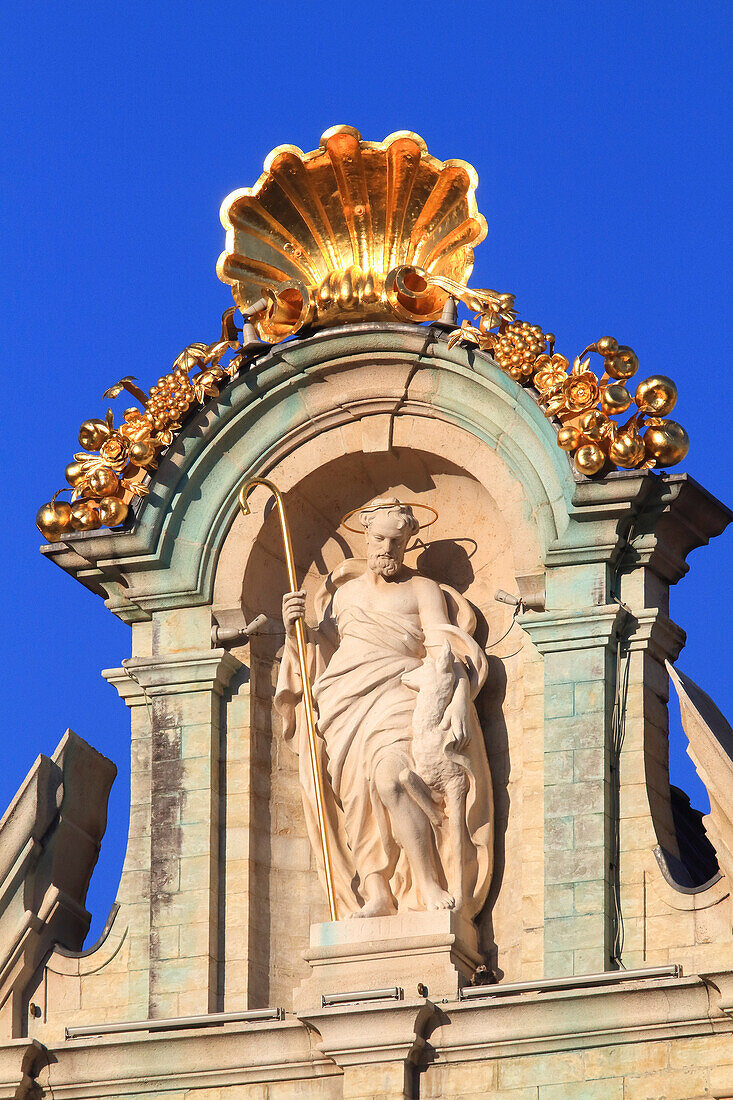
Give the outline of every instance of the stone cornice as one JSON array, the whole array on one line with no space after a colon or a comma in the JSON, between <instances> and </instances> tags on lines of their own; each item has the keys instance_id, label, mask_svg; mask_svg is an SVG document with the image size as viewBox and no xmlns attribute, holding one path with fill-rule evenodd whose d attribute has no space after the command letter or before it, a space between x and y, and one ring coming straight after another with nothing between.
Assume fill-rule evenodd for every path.
<instances>
[{"instance_id":1,"label":"stone cornice","mask_svg":"<svg viewBox=\"0 0 733 1100\"><path fill-rule=\"evenodd\" d=\"M673 473L654 478L655 486L644 506L637 514L627 536L631 544L631 567L638 563L647 565L662 579L671 584L675 583L690 570L686 560L692 550L705 545L713 538L721 534L733 519L733 512L685 473Z\"/></svg>"},{"instance_id":2,"label":"stone cornice","mask_svg":"<svg viewBox=\"0 0 733 1100\"><path fill-rule=\"evenodd\" d=\"M601 987L489 998L481 1005L475 1000L440 1007L445 1014L444 1024L431 1032L430 1041L438 1056L454 1062L583 1049L591 1047L671 1039L684 1035L697 1036L720 1032L733 1033L733 1021L729 1017L733 975L728 974L624 982L613 988Z\"/></svg>"},{"instance_id":3,"label":"stone cornice","mask_svg":"<svg viewBox=\"0 0 733 1100\"><path fill-rule=\"evenodd\" d=\"M26 1040L0 1047L0 1100L23 1094L10 1090L22 1071L29 1085L32 1077L57 1100L154 1095L164 1090L211 1088L280 1081L312 1082L354 1066L417 1060L425 1050L430 1061L457 1063L655 1041L733 1033L733 972L697 976L626 981L618 985L523 993L433 1004L429 1001L353 1005L317 1010L284 1021L225 1025L160 1033L131 1033L68 1041L49 1051Z\"/></svg>"},{"instance_id":4,"label":"stone cornice","mask_svg":"<svg viewBox=\"0 0 733 1100\"><path fill-rule=\"evenodd\" d=\"M145 696L167 696L199 691L210 691L219 694L225 689L232 676L241 667L241 662L225 649L214 649L209 651L187 654L173 654L148 658L134 658L127 660L121 668L103 670L102 675L118 692L121 698L130 706L145 704Z\"/></svg>"},{"instance_id":5,"label":"stone cornice","mask_svg":"<svg viewBox=\"0 0 733 1100\"><path fill-rule=\"evenodd\" d=\"M543 653L597 648L608 645L615 634L622 611L618 603L594 607L566 610L551 610L539 613L525 612L519 619L520 625L530 636L535 646Z\"/></svg>"},{"instance_id":6,"label":"stone cornice","mask_svg":"<svg viewBox=\"0 0 733 1100\"><path fill-rule=\"evenodd\" d=\"M286 1021L234 1024L153 1034L135 1033L69 1041L50 1052L50 1063L40 1076L40 1085L58 1100L91 1100L96 1097L157 1095L168 1089L222 1088L262 1082L291 1081L309 1081L340 1073L335 1064L316 1050L313 1036L304 1023L291 1019Z\"/></svg>"},{"instance_id":7,"label":"stone cornice","mask_svg":"<svg viewBox=\"0 0 733 1100\"><path fill-rule=\"evenodd\" d=\"M570 523L547 553L548 568L597 562L607 562L622 569L645 565L668 583L676 583L687 571L686 558L693 549L705 545L724 530L733 518L733 513L685 473L659 474L652 471L618 471L597 482L586 478L575 486L570 512Z\"/></svg>"},{"instance_id":8,"label":"stone cornice","mask_svg":"<svg viewBox=\"0 0 733 1100\"><path fill-rule=\"evenodd\" d=\"M157 610L206 603L210 598L216 556L237 511L237 493L246 475L267 474L282 457L320 433L380 413L396 416L409 412L445 420L468 431L497 450L524 488L549 545L567 520L567 503L575 485L567 457L555 444L555 431L531 394L508 378L485 352L448 345L439 330L398 324L366 324L343 329L334 329L276 347L235 380L187 424L161 460L133 525L128 529L79 534L43 548L43 552L90 589L107 597L107 605L127 622L148 618ZM367 365L373 377L359 394L333 384L341 375Z\"/></svg>"},{"instance_id":9,"label":"stone cornice","mask_svg":"<svg viewBox=\"0 0 733 1100\"><path fill-rule=\"evenodd\" d=\"M275 347L190 420L162 459L134 521L125 529L72 535L62 543L43 546L42 552L106 600L107 606L127 622L148 619L154 611L209 602L216 556L236 512L236 494L245 475L266 474L285 455L320 433L370 416L415 414L449 421L495 447L521 482L544 529L548 567L596 562L646 564L670 584L685 574L687 554L724 530L733 514L685 474L618 470L599 481L574 477L566 455L556 447L555 428L547 421L532 394L509 379L485 352L458 346L449 350L445 337L437 329L395 324L364 324L345 329L332 329ZM313 383L332 379L363 364L375 369L376 387L313 406ZM427 394L387 380L390 370L398 365L411 372L437 371Z\"/></svg>"}]
</instances>

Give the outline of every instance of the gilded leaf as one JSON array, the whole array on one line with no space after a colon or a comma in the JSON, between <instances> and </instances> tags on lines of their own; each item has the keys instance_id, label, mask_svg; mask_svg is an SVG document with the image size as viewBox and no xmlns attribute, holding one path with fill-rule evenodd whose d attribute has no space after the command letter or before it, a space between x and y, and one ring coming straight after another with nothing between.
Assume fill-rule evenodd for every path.
<instances>
[{"instance_id":1,"label":"gilded leaf","mask_svg":"<svg viewBox=\"0 0 733 1100\"><path fill-rule=\"evenodd\" d=\"M230 307L222 314L222 331L221 340L232 346L236 345L238 341L238 335L241 330L237 328L233 317L237 307Z\"/></svg>"},{"instance_id":2,"label":"gilded leaf","mask_svg":"<svg viewBox=\"0 0 733 1100\"><path fill-rule=\"evenodd\" d=\"M124 389L139 401L143 406L147 403L148 396L140 387L135 384L136 380L136 376L125 376L103 393L103 398L110 399L115 399Z\"/></svg>"},{"instance_id":3,"label":"gilded leaf","mask_svg":"<svg viewBox=\"0 0 733 1100\"><path fill-rule=\"evenodd\" d=\"M195 342L185 348L179 355L173 364L173 369L180 369L189 371L203 361L209 349L209 345L199 342Z\"/></svg>"},{"instance_id":4,"label":"gilded leaf","mask_svg":"<svg viewBox=\"0 0 733 1100\"><path fill-rule=\"evenodd\" d=\"M138 482L131 482L126 480L121 483L131 493L133 497L142 498L149 494L149 487Z\"/></svg>"}]
</instances>

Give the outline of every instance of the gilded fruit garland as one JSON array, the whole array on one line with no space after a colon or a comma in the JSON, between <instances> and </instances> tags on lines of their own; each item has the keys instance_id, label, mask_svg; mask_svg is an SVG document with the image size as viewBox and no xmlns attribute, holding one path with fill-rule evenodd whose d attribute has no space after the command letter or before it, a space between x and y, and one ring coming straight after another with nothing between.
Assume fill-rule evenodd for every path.
<instances>
[{"instance_id":1,"label":"gilded fruit garland","mask_svg":"<svg viewBox=\"0 0 733 1100\"><path fill-rule=\"evenodd\" d=\"M121 424L115 426L112 410L108 409L105 419L91 419L82 423L78 437L81 448L65 471L68 487L57 491L51 500L40 508L36 520L39 529L47 540L56 541L73 532L87 532L124 523L133 500L148 493L145 477L155 468L161 451L170 445L188 415L210 397L217 396L223 379L232 377L249 357L238 341L239 331L234 324L232 307L223 313L221 338L212 344L194 343L185 348L175 361L170 372L161 377L146 393L135 384L135 379L127 375L104 393L105 398L115 398L125 391L140 403L125 410ZM70 492L71 501L57 499L64 492ZM230 351L233 355L225 366L223 360Z\"/></svg>"},{"instance_id":2,"label":"gilded fruit garland","mask_svg":"<svg viewBox=\"0 0 733 1100\"><path fill-rule=\"evenodd\" d=\"M449 337L449 344L470 343L489 352L503 371L520 384L533 385L546 417L558 419L557 446L571 454L576 470L589 477L618 468L628 469L665 467L680 463L689 451L689 439L684 427L667 417L677 401L677 386L665 375L652 375L636 385L633 396L627 384L639 368L638 358L631 348L605 336L585 348L572 362L554 351L555 336L525 321L501 319L493 306L489 306L479 314L479 328L466 322ZM494 295L494 291L467 291L455 295L474 305L477 297ZM599 354L603 364L598 374L590 369L591 355ZM632 409L632 414L621 423L611 419Z\"/></svg>"},{"instance_id":3,"label":"gilded fruit garland","mask_svg":"<svg viewBox=\"0 0 733 1100\"><path fill-rule=\"evenodd\" d=\"M191 343L147 393L128 375L103 394L108 399L128 392L139 404L124 411L122 423L115 427L113 414L83 422L79 434L80 450L66 469L67 486L39 509L36 524L49 541L124 523L134 498L147 494L146 479L186 418L267 345L257 341L251 324L270 344L318 327L377 320L437 321L452 296L477 315L478 326L465 322L449 337L449 344L470 343L490 353L501 370L522 385L533 386L546 416L559 422L557 441L584 476L600 475L617 467L629 469L671 466L683 459L690 445L685 429L668 417L676 402L677 388L667 376L655 375L638 384L632 396L627 384L639 367L632 349L607 336L588 346L572 363L554 350L554 335L517 318L513 295L466 286L473 267L473 247L486 236L486 222L476 207L477 174L466 161L437 161L418 134L402 130L379 142L364 141L353 127L337 125L323 134L318 149L305 154L294 146L280 146L269 155L256 186L232 192L221 207L227 242L216 270L229 286L251 332L241 345L232 307L223 314L221 339L211 344ZM602 357L600 373L590 370L591 354ZM621 423L611 418L629 412L634 411ZM69 491L70 501L57 499Z\"/></svg>"},{"instance_id":4,"label":"gilded fruit garland","mask_svg":"<svg viewBox=\"0 0 733 1100\"><path fill-rule=\"evenodd\" d=\"M473 305L484 304L478 328L465 322L450 335L448 344L468 343L490 352L500 369L520 384L533 385L547 417L558 419L557 446L571 454L577 471L591 477L618 467L626 469L664 467L681 462L690 447L686 431L668 416L676 403L677 389L671 378L656 374L637 384L633 395L626 385L638 368L638 359L632 349L607 336L590 345L572 362L554 351L555 335L514 317L513 297L486 290L470 290L452 283L452 293ZM169 446L189 415L209 398L217 396L222 381L232 377L251 358L239 343L232 308L223 313L221 338L212 344L194 343L183 350L167 373L145 393L129 375L104 392L111 400L126 391L140 403L124 411L122 423L115 427L111 408L104 418L83 421L78 436L81 449L66 468L67 488L59 490L37 513L37 526L47 540L56 541L71 533L118 526L126 520L132 500L148 494L145 478L156 467L160 451ZM601 355L603 367L599 375L590 370L590 354ZM610 418L632 409L632 415L621 424ZM57 498L66 491L72 495L69 502Z\"/></svg>"}]
</instances>

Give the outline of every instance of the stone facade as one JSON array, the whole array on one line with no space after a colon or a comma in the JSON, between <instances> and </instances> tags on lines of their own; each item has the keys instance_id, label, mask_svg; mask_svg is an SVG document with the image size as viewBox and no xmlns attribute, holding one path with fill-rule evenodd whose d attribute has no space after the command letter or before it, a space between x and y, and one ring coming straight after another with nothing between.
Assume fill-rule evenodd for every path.
<instances>
[{"instance_id":1,"label":"stone facade","mask_svg":"<svg viewBox=\"0 0 733 1100\"><path fill-rule=\"evenodd\" d=\"M131 709L131 832L116 906L100 943L82 952L84 923L60 930L36 907L33 963L0 972L3 999L0 1096L224 1098L505 1096L512 1100L733 1097L733 916L726 877L686 887L673 874L684 863L669 785L666 660L676 661L685 635L668 617L668 588L685 574L687 554L724 530L732 515L685 475L622 471L599 481L577 480L531 392L516 385L483 352L449 347L439 327L370 324L332 330L275 347L189 422L162 460L132 529L73 536L44 551L132 625L132 656L105 676ZM296 756L283 742L272 702L283 638L279 599L287 585L275 514L239 514L236 495L246 476L269 476L286 495L297 562L309 603L322 575L359 549L358 537L339 528L340 517L377 494L407 495L437 508L439 519L409 561L457 588L476 608L491 671L478 705L493 777L496 814L495 874L474 942L455 922L392 917L392 932L320 932L328 913L303 820ZM10 854L3 898L16 897L21 838L8 811L0 835ZM238 627L264 615L259 633L228 650L212 643L212 626ZM678 972L639 974L613 984L576 982L581 975L673 965ZM466 998L459 991L480 959L497 982ZM111 765L100 771L92 836L101 837ZM511 609L493 599L497 588L525 596L525 608L510 632ZM13 953L11 908L0 902L0 949ZM320 995L381 990L381 998L322 1005ZM56 828L39 795L32 812L43 835ZM73 896L83 908L90 857ZM279 1008L279 1018L241 1018L244 1013ZM70 861L79 858L72 840L57 835ZM555 978L553 988L509 989Z\"/></svg>"}]
</instances>

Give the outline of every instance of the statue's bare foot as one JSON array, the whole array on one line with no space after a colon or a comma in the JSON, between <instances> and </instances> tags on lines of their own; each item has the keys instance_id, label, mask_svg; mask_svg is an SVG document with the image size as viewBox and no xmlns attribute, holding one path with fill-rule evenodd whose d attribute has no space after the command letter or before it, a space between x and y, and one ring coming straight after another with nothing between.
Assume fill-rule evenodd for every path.
<instances>
[{"instance_id":1,"label":"statue's bare foot","mask_svg":"<svg viewBox=\"0 0 733 1100\"><path fill-rule=\"evenodd\" d=\"M453 909L455 905L455 898L447 892L436 887L432 889L426 897L426 908L429 910Z\"/></svg>"},{"instance_id":2,"label":"statue's bare foot","mask_svg":"<svg viewBox=\"0 0 733 1100\"><path fill-rule=\"evenodd\" d=\"M382 916L390 916L395 914L396 908L392 902L387 899L379 898L375 898L365 904L362 909L352 915L352 919Z\"/></svg>"},{"instance_id":3,"label":"statue's bare foot","mask_svg":"<svg viewBox=\"0 0 733 1100\"><path fill-rule=\"evenodd\" d=\"M351 915L357 918L364 918L393 915L396 911L396 907L394 899L388 884L383 876L377 872L373 872L366 876L363 885L363 895L366 900L362 909Z\"/></svg>"}]
</instances>

